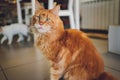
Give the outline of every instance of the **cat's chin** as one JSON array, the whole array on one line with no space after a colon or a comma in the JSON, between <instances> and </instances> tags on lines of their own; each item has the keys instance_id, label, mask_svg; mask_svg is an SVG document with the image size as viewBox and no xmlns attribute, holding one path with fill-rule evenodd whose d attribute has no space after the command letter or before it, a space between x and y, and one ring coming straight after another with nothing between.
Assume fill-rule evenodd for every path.
<instances>
[{"instance_id":1,"label":"cat's chin","mask_svg":"<svg viewBox=\"0 0 120 80\"><path fill-rule=\"evenodd\" d=\"M43 33L41 34L49 32L51 30L50 26L39 25L37 24L36 23L35 27L39 33Z\"/></svg>"},{"instance_id":2,"label":"cat's chin","mask_svg":"<svg viewBox=\"0 0 120 80\"><path fill-rule=\"evenodd\" d=\"M38 32L42 34L45 33L50 32L50 28L37 28Z\"/></svg>"},{"instance_id":3,"label":"cat's chin","mask_svg":"<svg viewBox=\"0 0 120 80\"><path fill-rule=\"evenodd\" d=\"M48 32L47 31L43 29L38 29L38 32L43 34L44 33Z\"/></svg>"}]
</instances>

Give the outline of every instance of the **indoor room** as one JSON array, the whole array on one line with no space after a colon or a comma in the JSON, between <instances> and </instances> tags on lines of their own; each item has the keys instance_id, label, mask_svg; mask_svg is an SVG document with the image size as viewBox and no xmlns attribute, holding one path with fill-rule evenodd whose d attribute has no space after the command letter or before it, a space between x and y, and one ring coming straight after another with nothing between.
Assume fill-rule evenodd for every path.
<instances>
[{"instance_id":1,"label":"indoor room","mask_svg":"<svg viewBox=\"0 0 120 80\"><path fill-rule=\"evenodd\" d=\"M0 0L0 80L120 80L120 22L120 0ZM104 72L108 72L103 75L109 75L115 78L104 79L99 76ZM54 52L56 54L49 54ZM52 68L54 69L52 73ZM56 77L57 74L57 79Z\"/></svg>"}]
</instances>

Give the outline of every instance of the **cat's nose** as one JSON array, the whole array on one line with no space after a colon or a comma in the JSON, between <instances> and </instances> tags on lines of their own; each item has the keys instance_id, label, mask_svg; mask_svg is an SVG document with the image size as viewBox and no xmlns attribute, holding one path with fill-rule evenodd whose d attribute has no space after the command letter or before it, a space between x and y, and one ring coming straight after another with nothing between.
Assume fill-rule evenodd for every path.
<instances>
[{"instance_id":1,"label":"cat's nose","mask_svg":"<svg viewBox=\"0 0 120 80\"><path fill-rule=\"evenodd\" d=\"M41 21L40 20L39 24L42 25L45 23Z\"/></svg>"}]
</instances>

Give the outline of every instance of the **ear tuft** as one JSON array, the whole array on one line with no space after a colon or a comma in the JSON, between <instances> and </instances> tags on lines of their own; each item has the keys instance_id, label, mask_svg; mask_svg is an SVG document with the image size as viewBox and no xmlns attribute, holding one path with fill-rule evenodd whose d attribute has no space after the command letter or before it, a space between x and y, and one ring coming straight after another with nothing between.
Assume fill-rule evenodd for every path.
<instances>
[{"instance_id":1,"label":"ear tuft","mask_svg":"<svg viewBox=\"0 0 120 80\"><path fill-rule=\"evenodd\" d=\"M44 7L40 4L38 0L35 0L35 10L45 9L44 8Z\"/></svg>"},{"instance_id":2,"label":"ear tuft","mask_svg":"<svg viewBox=\"0 0 120 80\"><path fill-rule=\"evenodd\" d=\"M58 15L60 10L60 5L55 6L52 10L51 8L51 11L52 13L56 15Z\"/></svg>"}]
</instances>

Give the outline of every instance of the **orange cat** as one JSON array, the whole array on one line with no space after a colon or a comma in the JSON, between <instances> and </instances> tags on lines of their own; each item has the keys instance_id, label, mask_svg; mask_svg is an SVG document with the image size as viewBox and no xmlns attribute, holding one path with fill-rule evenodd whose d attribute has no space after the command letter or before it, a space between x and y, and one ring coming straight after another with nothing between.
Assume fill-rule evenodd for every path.
<instances>
[{"instance_id":1,"label":"orange cat","mask_svg":"<svg viewBox=\"0 0 120 80\"><path fill-rule=\"evenodd\" d=\"M33 17L33 21L35 36L35 45L47 58L49 60L52 62L51 69L50 74L51 72L51 80L115 80L113 77L105 72L104 71L104 65L103 61L98 52L89 39L83 32L73 29L64 30L63 23L59 17L58 15L60 8L60 6L58 5L52 9L51 10L47 10L42 7L37 0L35 3L35 14Z\"/></svg>"}]
</instances>

